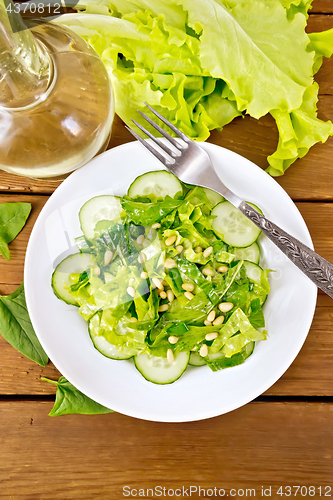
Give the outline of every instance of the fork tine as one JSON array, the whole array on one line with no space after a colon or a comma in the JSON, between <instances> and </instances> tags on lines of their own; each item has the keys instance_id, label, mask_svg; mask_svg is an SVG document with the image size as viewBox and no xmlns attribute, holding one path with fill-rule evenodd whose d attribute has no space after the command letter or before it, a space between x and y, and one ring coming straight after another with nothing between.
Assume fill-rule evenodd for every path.
<instances>
[{"instance_id":1,"label":"fork tine","mask_svg":"<svg viewBox=\"0 0 333 500\"><path fill-rule=\"evenodd\" d=\"M135 132L125 125L125 128L139 141L162 163L168 168L169 165L173 164L173 161L166 158L149 143L144 139L142 138Z\"/></svg>"},{"instance_id":2,"label":"fork tine","mask_svg":"<svg viewBox=\"0 0 333 500\"><path fill-rule=\"evenodd\" d=\"M156 123L149 117L145 114L139 110L137 110L140 114L146 121L169 141L173 146L177 148L177 150L181 149L179 142L178 142Z\"/></svg>"},{"instance_id":3,"label":"fork tine","mask_svg":"<svg viewBox=\"0 0 333 500\"><path fill-rule=\"evenodd\" d=\"M145 134L151 139L162 149L173 158L177 157L181 155L180 151L177 148L177 151L179 151L179 154L177 154L166 144L161 141L152 134L141 125L133 119L131 119L134 124Z\"/></svg>"},{"instance_id":4,"label":"fork tine","mask_svg":"<svg viewBox=\"0 0 333 500\"><path fill-rule=\"evenodd\" d=\"M162 121L172 130L182 139L187 143L191 142L191 140L182 132L177 128L170 122L167 120L159 113L155 110L148 104L145 101L144 103L152 113L156 116Z\"/></svg>"}]
</instances>

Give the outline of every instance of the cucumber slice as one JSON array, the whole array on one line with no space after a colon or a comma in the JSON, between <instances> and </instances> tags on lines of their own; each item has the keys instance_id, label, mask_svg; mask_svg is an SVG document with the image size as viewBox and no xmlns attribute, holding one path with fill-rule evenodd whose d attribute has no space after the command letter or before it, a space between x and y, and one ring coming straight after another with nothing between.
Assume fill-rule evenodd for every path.
<instances>
[{"instance_id":1,"label":"cucumber slice","mask_svg":"<svg viewBox=\"0 0 333 500\"><path fill-rule=\"evenodd\" d=\"M149 172L138 177L133 181L128 190L128 196L134 198L138 196L144 197L145 196L154 195L158 198L164 198L168 195L173 198L178 193L183 194L183 189L182 185L176 176L169 172L164 170L158 171Z\"/></svg>"},{"instance_id":2,"label":"cucumber slice","mask_svg":"<svg viewBox=\"0 0 333 500\"><path fill-rule=\"evenodd\" d=\"M256 242L251 245L247 247L241 248L235 248L229 249L230 253L231 253L235 256L235 260L243 260L255 263L255 264L259 264L260 256L260 250L259 246Z\"/></svg>"},{"instance_id":3,"label":"cucumber slice","mask_svg":"<svg viewBox=\"0 0 333 500\"><path fill-rule=\"evenodd\" d=\"M256 282L260 284L261 282L261 278L263 270L260 266L252 262L246 261L242 262L246 270L247 277L251 280Z\"/></svg>"},{"instance_id":4,"label":"cucumber slice","mask_svg":"<svg viewBox=\"0 0 333 500\"><path fill-rule=\"evenodd\" d=\"M224 198L220 194L215 191L208 188L203 188L204 191L207 197L210 202L212 207L216 206L219 203L224 201Z\"/></svg>"},{"instance_id":5,"label":"cucumber slice","mask_svg":"<svg viewBox=\"0 0 333 500\"><path fill-rule=\"evenodd\" d=\"M217 217L212 220L212 226L214 230L222 238L224 242L231 246L238 247L247 247L251 245L256 241L260 234L261 230L228 201L224 201L215 206L210 215ZM261 209L250 203L249 204L261 213Z\"/></svg>"},{"instance_id":6,"label":"cucumber slice","mask_svg":"<svg viewBox=\"0 0 333 500\"><path fill-rule=\"evenodd\" d=\"M80 224L82 231L88 240L94 239L94 230L97 223L102 220L108 220L118 222L121 220L121 212L123 211L119 197L108 195L101 195L93 198L87 201L82 207L79 213Z\"/></svg>"},{"instance_id":7,"label":"cucumber slice","mask_svg":"<svg viewBox=\"0 0 333 500\"><path fill-rule=\"evenodd\" d=\"M169 384L179 379L187 367L189 360L190 352L181 352L175 355L175 360L171 363L165 358L155 356L146 354L138 354L134 359L136 367L146 380L160 385Z\"/></svg>"},{"instance_id":8,"label":"cucumber slice","mask_svg":"<svg viewBox=\"0 0 333 500\"><path fill-rule=\"evenodd\" d=\"M204 359L196 352L191 352L190 355L189 361L189 365L194 366L201 366L206 365L206 363Z\"/></svg>"},{"instance_id":9,"label":"cucumber slice","mask_svg":"<svg viewBox=\"0 0 333 500\"><path fill-rule=\"evenodd\" d=\"M99 335L99 326L100 320L98 314L95 314L89 322L88 329L90 337L93 343L95 348L102 354L107 357L112 359L119 360L129 359L138 353L133 349L129 349L120 352L114 345L109 342L101 335Z\"/></svg>"},{"instance_id":10,"label":"cucumber slice","mask_svg":"<svg viewBox=\"0 0 333 500\"><path fill-rule=\"evenodd\" d=\"M52 275L52 287L55 294L58 298L69 304L76 305L77 304L73 296L68 292L68 288L73 284L70 277L71 273L81 273L87 269L90 266L94 264L94 257L92 254L84 253L78 253L69 256L59 263Z\"/></svg>"}]
</instances>

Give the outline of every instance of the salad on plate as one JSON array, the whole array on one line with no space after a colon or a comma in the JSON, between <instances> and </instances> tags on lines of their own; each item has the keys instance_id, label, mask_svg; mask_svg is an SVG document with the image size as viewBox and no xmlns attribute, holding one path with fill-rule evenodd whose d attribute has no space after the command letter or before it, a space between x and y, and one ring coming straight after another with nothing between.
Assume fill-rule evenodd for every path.
<instances>
[{"instance_id":1,"label":"salad on plate","mask_svg":"<svg viewBox=\"0 0 333 500\"><path fill-rule=\"evenodd\" d=\"M78 212L83 235L75 239L80 252L64 258L52 274L52 287L58 298L78 308L78 312L88 324L88 330L92 343L101 354L115 360L134 359L135 366L148 381L158 384L168 384L177 380L190 364L197 367L205 365L215 371L241 364L253 353L256 342L267 339L263 309L270 288L268 278L270 270L260 268L259 229L219 194L206 188L182 184L172 173L162 170L147 173L136 178L129 188L126 196L101 195L88 200Z\"/></svg>"}]
</instances>

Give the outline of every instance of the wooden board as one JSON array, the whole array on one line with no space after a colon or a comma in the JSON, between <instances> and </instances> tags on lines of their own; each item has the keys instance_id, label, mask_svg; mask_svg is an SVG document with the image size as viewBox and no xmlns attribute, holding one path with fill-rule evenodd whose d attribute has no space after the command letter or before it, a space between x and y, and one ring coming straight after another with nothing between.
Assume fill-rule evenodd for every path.
<instances>
[{"instance_id":1,"label":"wooden board","mask_svg":"<svg viewBox=\"0 0 333 500\"><path fill-rule=\"evenodd\" d=\"M226 415L205 421L181 424L165 424L142 421L117 414L98 416L69 416L52 418L47 416L51 403L19 402L0 402L0 497L10 500L100 499L121 500L125 485L133 489L163 487L169 489L197 487L225 489L228 494L231 489L256 489L256 497L261 497L261 487L272 488L272 499L282 498L276 494L280 486L321 486L332 485L332 433L333 404L281 403L254 403ZM209 498L209 494L195 494L193 489L192 499Z\"/></svg>"},{"instance_id":2,"label":"wooden board","mask_svg":"<svg viewBox=\"0 0 333 500\"><path fill-rule=\"evenodd\" d=\"M333 365L333 301L320 292L312 327L301 351L287 372L257 401L226 415L200 422L172 424L146 422L117 414L97 416L69 416L53 418L47 416L53 404L55 386L40 380L41 375L56 380L60 374L51 363L42 368L26 359L0 337L0 499L9 500L96 500L120 500L125 498L122 488L127 485L139 495L139 488L153 488L159 486L176 489L183 487L224 488L228 497L249 498L255 492L257 498L264 498L261 488L265 487L267 496L278 500L289 495L294 498L321 498L333 495L332 471ZM277 180L295 201L309 227L317 251L333 263L333 137L325 145L319 144ZM13 258L8 263L0 256L0 294L10 294L23 280L24 257L29 236L37 216L59 182L26 179L0 172L0 202L30 201L34 208L26 226L10 247ZM263 168L267 167L267 156L275 150L278 138L275 122L268 116L256 121L248 116L243 119L236 119L221 132L213 131L210 141L239 153ZM319 112L321 119L333 121L333 60L326 60L315 78L320 87ZM307 28L310 32L333 28L333 0L314 0ZM116 117L109 148L133 140L120 119ZM210 493L197 492L191 498L208 500ZM295 496L295 488L288 491L288 486L304 486ZM151 493L140 498L153 498ZM315 486L315 496L309 488ZM238 493L230 488L241 489Z\"/></svg>"},{"instance_id":3,"label":"wooden board","mask_svg":"<svg viewBox=\"0 0 333 500\"><path fill-rule=\"evenodd\" d=\"M333 13L333 7L332 0L314 0L312 4L312 10L310 11L311 15L315 13L321 13L319 14L326 13Z\"/></svg>"}]
</instances>

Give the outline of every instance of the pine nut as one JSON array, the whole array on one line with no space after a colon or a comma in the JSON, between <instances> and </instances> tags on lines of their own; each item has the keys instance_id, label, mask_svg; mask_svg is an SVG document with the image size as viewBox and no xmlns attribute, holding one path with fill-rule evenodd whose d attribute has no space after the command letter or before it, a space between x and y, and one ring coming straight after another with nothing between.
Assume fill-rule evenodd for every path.
<instances>
[{"instance_id":1,"label":"pine nut","mask_svg":"<svg viewBox=\"0 0 333 500\"><path fill-rule=\"evenodd\" d=\"M168 296L167 295L165 291L161 291L160 294L159 294L162 299L164 299Z\"/></svg>"},{"instance_id":2,"label":"pine nut","mask_svg":"<svg viewBox=\"0 0 333 500\"><path fill-rule=\"evenodd\" d=\"M211 322L206 319L204 322L204 325L206 326L210 326L213 324Z\"/></svg>"},{"instance_id":3,"label":"pine nut","mask_svg":"<svg viewBox=\"0 0 333 500\"><path fill-rule=\"evenodd\" d=\"M127 289L127 293L132 297L134 298L135 294L135 289L131 286L130 285Z\"/></svg>"},{"instance_id":4,"label":"pine nut","mask_svg":"<svg viewBox=\"0 0 333 500\"><path fill-rule=\"evenodd\" d=\"M162 284L164 287L168 287L169 285L169 283L167 281L163 280L162 279Z\"/></svg>"},{"instance_id":5,"label":"pine nut","mask_svg":"<svg viewBox=\"0 0 333 500\"><path fill-rule=\"evenodd\" d=\"M214 276L215 273L214 272L211 268L204 268L201 270L204 275L209 276Z\"/></svg>"},{"instance_id":6,"label":"pine nut","mask_svg":"<svg viewBox=\"0 0 333 500\"><path fill-rule=\"evenodd\" d=\"M221 273L225 273L230 269L226 266L219 266L217 269L218 272Z\"/></svg>"},{"instance_id":7,"label":"pine nut","mask_svg":"<svg viewBox=\"0 0 333 500\"><path fill-rule=\"evenodd\" d=\"M200 349L199 352L200 356L202 357L206 357L208 354L208 346L205 344L203 344Z\"/></svg>"},{"instance_id":8,"label":"pine nut","mask_svg":"<svg viewBox=\"0 0 333 500\"><path fill-rule=\"evenodd\" d=\"M227 312L234 308L234 304L230 302L223 302L218 305L220 311L223 312Z\"/></svg>"},{"instance_id":9,"label":"pine nut","mask_svg":"<svg viewBox=\"0 0 333 500\"><path fill-rule=\"evenodd\" d=\"M212 332L205 335L205 340L210 341L215 339L220 335L216 332Z\"/></svg>"},{"instance_id":10,"label":"pine nut","mask_svg":"<svg viewBox=\"0 0 333 500\"><path fill-rule=\"evenodd\" d=\"M161 224L159 223L155 223L151 226L153 230L154 229L158 229L161 228Z\"/></svg>"},{"instance_id":11,"label":"pine nut","mask_svg":"<svg viewBox=\"0 0 333 500\"><path fill-rule=\"evenodd\" d=\"M142 273L141 271L140 277L143 279L148 279L148 273L144 271Z\"/></svg>"},{"instance_id":12,"label":"pine nut","mask_svg":"<svg viewBox=\"0 0 333 500\"><path fill-rule=\"evenodd\" d=\"M171 269L172 268L177 267L177 264L175 260L171 258L167 258L164 263L164 267L167 269Z\"/></svg>"},{"instance_id":13,"label":"pine nut","mask_svg":"<svg viewBox=\"0 0 333 500\"><path fill-rule=\"evenodd\" d=\"M184 293L184 295L188 300L192 300L194 297L194 295L190 292L188 291Z\"/></svg>"},{"instance_id":14,"label":"pine nut","mask_svg":"<svg viewBox=\"0 0 333 500\"><path fill-rule=\"evenodd\" d=\"M213 309L207 316L207 320L211 322L213 322L215 318L216 314L216 313Z\"/></svg>"},{"instance_id":15,"label":"pine nut","mask_svg":"<svg viewBox=\"0 0 333 500\"><path fill-rule=\"evenodd\" d=\"M173 302L174 298L174 294L172 290L168 289L170 290L167 290L167 297L170 303Z\"/></svg>"},{"instance_id":16,"label":"pine nut","mask_svg":"<svg viewBox=\"0 0 333 500\"><path fill-rule=\"evenodd\" d=\"M167 359L169 363L173 363L174 361L174 355L172 350L170 349L168 349L167 352Z\"/></svg>"},{"instance_id":17,"label":"pine nut","mask_svg":"<svg viewBox=\"0 0 333 500\"><path fill-rule=\"evenodd\" d=\"M168 339L169 343L174 344L176 344L178 341L179 340L178 337L174 336L170 336Z\"/></svg>"},{"instance_id":18,"label":"pine nut","mask_svg":"<svg viewBox=\"0 0 333 500\"><path fill-rule=\"evenodd\" d=\"M112 260L113 256L113 252L111 250L107 250L104 255L104 265L108 265Z\"/></svg>"},{"instance_id":19,"label":"pine nut","mask_svg":"<svg viewBox=\"0 0 333 500\"><path fill-rule=\"evenodd\" d=\"M206 248L203 253L203 257L206 258L213 252L213 247L211 246L207 248Z\"/></svg>"},{"instance_id":20,"label":"pine nut","mask_svg":"<svg viewBox=\"0 0 333 500\"><path fill-rule=\"evenodd\" d=\"M183 251L184 247L181 245L180 245L176 246L177 255L178 254L179 254Z\"/></svg>"},{"instance_id":21,"label":"pine nut","mask_svg":"<svg viewBox=\"0 0 333 500\"><path fill-rule=\"evenodd\" d=\"M164 304L160 306L159 307L158 312L164 312L168 310L169 306L168 304Z\"/></svg>"},{"instance_id":22,"label":"pine nut","mask_svg":"<svg viewBox=\"0 0 333 500\"><path fill-rule=\"evenodd\" d=\"M100 272L100 268L97 266L95 266L93 272L94 270L94 274L97 276L99 276L101 271Z\"/></svg>"},{"instance_id":23,"label":"pine nut","mask_svg":"<svg viewBox=\"0 0 333 500\"><path fill-rule=\"evenodd\" d=\"M170 246L174 244L177 238L177 236L175 235L173 235L169 237L165 240L165 245L168 246Z\"/></svg>"},{"instance_id":24,"label":"pine nut","mask_svg":"<svg viewBox=\"0 0 333 500\"><path fill-rule=\"evenodd\" d=\"M213 321L213 325L216 326L217 326L221 325L224 321L224 317L225 316L221 315L219 316Z\"/></svg>"},{"instance_id":25,"label":"pine nut","mask_svg":"<svg viewBox=\"0 0 333 500\"><path fill-rule=\"evenodd\" d=\"M142 245L143 242L145 237L143 233L142 235L138 236L136 240L139 245Z\"/></svg>"},{"instance_id":26,"label":"pine nut","mask_svg":"<svg viewBox=\"0 0 333 500\"><path fill-rule=\"evenodd\" d=\"M161 282L161 280L159 280L159 279L155 277L156 278L152 278L152 281L156 288L157 288L161 290L163 290L164 287L163 286Z\"/></svg>"},{"instance_id":27,"label":"pine nut","mask_svg":"<svg viewBox=\"0 0 333 500\"><path fill-rule=\"evenodd\" d=\"M140 253L138 257L138 262L142 264L146 261L146 257L144 253Z\"/></svg>"},{"instance_id":28,"label":"pine nut","mask_svg":"<svg viewBox=\"0 0 333 500\"><path fill-rule=\"evenodd\" d=\"M184 283L183 285L182 283L182 288L187 291L190 292L192 292L193 291L195 287L194 284L190 283Z\"/></svg>"},{"instance_id":29,"label":"pine nut","mask_svg":"<svg viewBox=\"0 0 333 500\"><path fill-rule=\"evenodd\" d=\"M203 249L201 248L203 247L197 246L194 251L196 252L194 253L201 253Z\"/></svg>"},{"instance_id":30,"label":"pine nut","mask_svg":"<svg viewBox=\"0 0 333 500\"><path fill-rule=\"evenodd\" d=\"M132 323L134 323L138 321L139 320L135 317L132 317L128 320Z\"/></svg>"}]
</instances>

